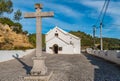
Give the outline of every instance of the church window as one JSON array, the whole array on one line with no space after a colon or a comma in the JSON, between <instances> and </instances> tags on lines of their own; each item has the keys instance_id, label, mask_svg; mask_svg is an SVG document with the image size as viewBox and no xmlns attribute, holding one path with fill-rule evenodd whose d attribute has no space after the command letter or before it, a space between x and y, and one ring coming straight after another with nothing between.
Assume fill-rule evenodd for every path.
<instances>
[{"instance_id":1,"label":"church window","mask_svg":"<svg viewBox=\"0 0 120 81\"><path fill-rule=\"evenodd\" d=\"M58 33L55 33L55 36L58 37Z\"/></svg>"},{"instance_id":2,"label":"church window","mask_svg":"<svg viewBox=\"0 0 120 81\"><path fill-rule=\"evenodd\" d=\"M52 47L49 47L49 49L52 49Z\"/></svg>"},{"instance_id":3,"label":"church window","mask_svg":"<svg viewBox=\"0 0 120 81\"><path fill-rule=\"evenodd\" d=\"M62 51L62 47L59 47L59 51Z\"/></svg>"}]
</instances>

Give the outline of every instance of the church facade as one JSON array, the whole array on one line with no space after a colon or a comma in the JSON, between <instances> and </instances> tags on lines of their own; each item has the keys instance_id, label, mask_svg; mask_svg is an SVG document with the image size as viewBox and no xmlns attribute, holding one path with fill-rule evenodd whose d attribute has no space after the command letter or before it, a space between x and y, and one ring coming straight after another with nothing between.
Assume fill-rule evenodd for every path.
<instances>
[{"instance_id":1,"label":"church facade","mask_svg":"<svg viewBox=\"0 0 120 81\"><path fill-rule=\"evenodd\" d=\"M47 31L45 38L46 36L46 53L55 54L80 54L81 52L81 39L63 30L56 26L57 27L55 27L51 30L48 32Z\"/></svg>"}]
</instances>

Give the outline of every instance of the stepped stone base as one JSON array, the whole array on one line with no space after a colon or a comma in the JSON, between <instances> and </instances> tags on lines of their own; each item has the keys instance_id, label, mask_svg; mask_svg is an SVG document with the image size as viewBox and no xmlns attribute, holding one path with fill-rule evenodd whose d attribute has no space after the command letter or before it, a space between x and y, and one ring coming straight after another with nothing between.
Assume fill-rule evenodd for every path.
<instances>
[{"instance_id":1,"label":"stepped stone base","mask_svg":"<svg viewBox=\"0 0 120 81\"><path fill-rule=\"evenodd\" d=\"M24 77L24 81L49 81L49 80L51 77L53 73L54 72L50 72L50 73L45 74L47 75L35 76L28 76Z\"/></svg>"},{"instance_id":2,"label":"stepped stone base","mask_svg":"<svg viewBox=\"0 0 120 81\"><path fill-rule=\"evenodd\" d=\"M45 57L33 57L33 67L31 71L31 75L34 76L38 76L41 75L39 76L44 75L47 73L47 66L46 68L45 64L44 60L45 62Z\"/></svg>"}]
</instances>

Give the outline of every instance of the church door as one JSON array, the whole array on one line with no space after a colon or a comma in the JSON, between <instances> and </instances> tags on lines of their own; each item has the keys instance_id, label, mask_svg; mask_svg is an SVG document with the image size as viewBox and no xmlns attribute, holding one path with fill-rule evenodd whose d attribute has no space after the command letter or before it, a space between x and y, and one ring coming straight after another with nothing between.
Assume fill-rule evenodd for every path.
<instances>
[{"instance_id":1,"label":"church door","mask_svg":"<svg viewBox=\"0 0 120 81\"><path fill-rule=\"evenodd\" d=\"M58 54L58 46L59 45L55 44L53 46L53 52L56 54Z\"/></svg>"}]
</instances>

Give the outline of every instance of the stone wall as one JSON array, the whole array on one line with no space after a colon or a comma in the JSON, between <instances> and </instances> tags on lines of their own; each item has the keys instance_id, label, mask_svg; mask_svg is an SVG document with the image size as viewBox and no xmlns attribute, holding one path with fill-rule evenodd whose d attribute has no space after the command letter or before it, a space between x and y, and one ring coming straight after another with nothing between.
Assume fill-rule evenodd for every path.
<instances>
[{"instance_id":1,"label":"stone wall","mask_svg":"<svg viewBox=\"0 0 120 81\"><path fill-rule=\"evenodd\" d=\"M120 50L102 50L104 51L96 50L89 50L91 49L87 50L86 49L87 53L88 53L96 56L107 60L113 62L117 64L120 64Z\"/></svg>"},{"instance_id":2,"label":"stone wall","mask_svg":"<svg viewBox=\"0 0 120 81\"><path fill-rule=\"evenodd\" d=\"M26 51L20 50L0 50L0 62L8 61L14 59L13 55L14 56L18 56L16 57L20 58L33 52L35 49L30 49L28 50L24 50Z\"/></svg>"}]
</instances>

